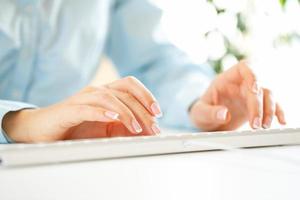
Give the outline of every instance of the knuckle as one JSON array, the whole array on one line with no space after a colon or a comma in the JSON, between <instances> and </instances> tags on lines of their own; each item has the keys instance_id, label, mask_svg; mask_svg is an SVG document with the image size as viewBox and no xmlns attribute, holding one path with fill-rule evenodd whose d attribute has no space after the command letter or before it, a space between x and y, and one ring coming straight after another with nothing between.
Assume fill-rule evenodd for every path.
<instances>
[{"instance_id":1,"label":"knuckle","mask_svg":"<svg viewBox=\"0 0 300 200\"><path fill-rule=\"evenodd\" d=\"M264 88L263 93L264 91L264 95L266 95L270 97L273 97L273 93L270 89Z\"/></svg>"},{"instance_id":2,"label":"knuckle","mask_svg":"<svg viewBox=\"0 0 300 200\"><path fill-rule=\"evenodd\" d=\"M129 93L123 93L123 97L129 101L133 102L135 100L133 96Z\"/></svg>"},{"instance_id":3,"label":"knuckle","mask_svg":"<svg viewBox=\"0 0 300 200\"><path fill-rule=\"evenodd\" d=\"M130 84L137 84L138 83L138 79L136 77L132 76L128 76L123 79Z\"/></svg>"},{"instance_id":4,"label":"knuckle","mask_svg":"<svg viewBox=\"0 0 300 200\"><path fill-rule=\"evenodd\" d=\"M76 114L81 113L83 113L87 111L88 109L89 111L89 107L85 105L77 105L75 110Z\"/></svg>"},{"instance_id":5,"label":"knuckle","mask_svg":"<svg viewBox=\"0 0 300 200\"><path fill-rule=\"evenodd\" d=\"M272 108L268 108L270 109L266 110L264 115L269 116L273 116L275 112L276 111Z\"/></svg>"},{"instance_id":6,"label":"knuckle","mask_svg":"<svg viewBox=\"0 0 300 200\"><path fill-rule=\"evenodd\" d=\"M130 112L123 110L122 109L119 113L119 119L124 122L130 124L132 119L134 118L132 114Z\"/></svg>"},{"instance_id":7,"label":"knuckle","mask_svg":"<svg viewBox=\"0 0 300 200\"><path fill-rule=\"evenodd\" d=\"M248 74L252 77L254 81L257 81L257 76L255 72L253 70L249 65L247 62L240 62L240 64L238 66L239 70L243 70L248 72Z\"/></svg>"},{"instance_id":8,"label":"knuckle","mask_svg":"<svg viewBox=\"0 0 300 200\"><path fill-rule=\"evenodd\" d=\"M108 92L99 92L94 95L96 96L98 100L103 101L111 101L113 97L113 95Z\"/></svg>"},{"instance_id":9,"label":"knuckle","mask_svg":"<svg viewBox=\"0 0 300 200\"><path fill-rule=\"evenodd\" d=\"M96 103L100 100L101 100L100 96L98 94L94 93L90 94L90 97L89 102L86 103L92 103L92 104Z\"/></svg>"},{"instance_id":10,"label":"knuckle","mask_svg":"<svg viewBox=\"0 0 300 200\"><path fill-rule=\"evenodd\" d=\"M99 86L101 87L94 87L94 89L90 92L95 93L100 93L98 94L104 93L108 93L109 91L109 89L104 86Z\"/></svg>"}]
</instances>

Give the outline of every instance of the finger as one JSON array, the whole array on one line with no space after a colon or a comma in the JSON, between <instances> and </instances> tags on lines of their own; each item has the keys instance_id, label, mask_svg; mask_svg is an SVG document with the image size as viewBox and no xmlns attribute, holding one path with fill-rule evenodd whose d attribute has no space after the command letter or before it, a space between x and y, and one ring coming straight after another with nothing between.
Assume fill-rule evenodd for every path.
<instances>
[{"instance_id":1,"label":"finger","mask_svg":"<svg viewBox=\"0 0 300 200\"><path fill-rule=\"evenodd\" d=\"M161 117L162 116L162 112L160 107L157 101L149 90L137 79L131 76L130 76L117 81L107 85L105 85L109 88L117 90L128 93L134 96L137 100L141 102L144 107L152 114L157 117Z\"/></svg>"},{"instance_id":2,"label":"finger","mask_svg":"<svg viewBox=\"0 0 300 200\"><path fill-rule=\"evenodd\" d=\"M132 136L132 133L129 131L128 130L124 124L120 123L114 123L110 125L109 126L108 131L109 137L117 137Z\"/></svg>"},{"instance_id":3,"label":"finger","mask_svg":"<svg viewBox=\"0 0 300 200\"><path fill-rule=\"evenodd\" d=\"M134 115L129 108L109 91L108 89L104 88L99 88L95 91L93 91L88 93L84 93L76 97L76 99L72 102L81 105L88 105L97 107L101 107L117 113L119 114L119 115L118 119L133 133L137 134L142 132L142 130L141 126L138 122Z\"/></svg>"},{"instance_id":4,"label":"finger","mask_svg":"<svg viewBox=\"0 0 300 200\"><path fill-rule=\"evenodd\" d=\"M158 134L160 133L160 129L155 119L139 101L133 96L127 93L118 91L112 91L112 93L130 109L134 114L139 121L140 121L144 128L144 133L154 135L154 134Z\"/></svg>"},{"instance_id":5,"label":"finger","mask_svg":"<svg viewBox=\"0 0 300 200\"><path fill-rule=\"evenodd\" d=\"M249 119L250 125L253 129L258 129L262 127L263 111L263 91L261 88L257 94L252 93L254 92L248 91L246 97L246 101Z\"/></svg>"},{"instance_id":6,"label":"finger","mask_svg":"<svg viewBox=\"0 0 300 200\"><path fill-rule=\"evenodd\" d=\"M275 113L275 105L276 107L274 100L273 101L273 96L271 91L267 89L264 89L263 96L263 116L262 127L265 128L265 129L270 127L273 119L273 117Z\"/></svg>"},{"instance_id":7,"label":"finger","mask_svg":"<svg viewBox=\"0 0 300 200\"><path fill-rule=\"evenodd\" d=\"M71 124L70 127L78 125L82 123L83 122L88 121L93 122L91 121L104 122L110 122L117 121L119 116L119 114L115 112L98 107L95 107L87 105L79 105L75 106L71 106L71 110L70 113L66 113L65 121L69 122Z\"/></svg>"},{"instance_id":8,"label":"finger","mask_svg":"<svg viewBox=\"0 0 300 200\"><path fill-rule=\"evenodd\" d=\"M259 87L257 83L257 79L255 74L254 73L250 68L247 62L248 61L242 61L238 63L238 64L231 68L227 71L222 74L223 77L228 80L234 83L241 84L241 81L246 83L247 87L248 90L256 94L258 93L259 89Z\"/></svg>"},{"instance_id":9,"label":"finger","mask_svg":"<svg viewBox=\"0 0 300 200\"><path fill-rule=\"evenodd\" d=\"M112 122L114 123L110 123L108 130L108 137L117 137L132 136L132 134L124 125L124 124L116 122ZM145 130L143 130L143 132L139 134L142 135L150 135L148 134L147 134Z\"/></svg>"},{"instance_id":10,"label":"finger","mask_svg":"<svg viewBox=\"0 0 300 200\"><path fill-rule=\"evenodd\" d=\"M230 114L228 110L229 109L224 106L218 105L210 105L202 101L195 102L194 109L191 110L191 116L197 116L192 119L197 126L203 130L207 131L211 131L215 130L222 125L227 124L230 120Z\"/></svg>"},{"instance_id":11,"label":"finger","mask_svg":"<svg viewBox=\"0 0 300 200\"><path fill-rule=\"evenodd\" d=\"M262 124L263 116L263 90L258 86L256 77L252 70L249 67L247 61L242 61L230 70L232 70L231 73L227 73L233 80L238 76L242 81L246 83L247 87L247 91L243 91L246 95L246 99L248 111L250 126L255 129L260 128L261 128Z\"/></svg>"},{"instance_id":12,"label":"finger","mask_svg":"<svg viewBox=\"0 0 300 200\"><path fill-rule=\"evenodd\" d=\"M277 117L280 124L285 125L286 123L285 116L283 111L281 107L277 102L276 105L276 109L275 114Z\"/></svg>"}]
</instances>

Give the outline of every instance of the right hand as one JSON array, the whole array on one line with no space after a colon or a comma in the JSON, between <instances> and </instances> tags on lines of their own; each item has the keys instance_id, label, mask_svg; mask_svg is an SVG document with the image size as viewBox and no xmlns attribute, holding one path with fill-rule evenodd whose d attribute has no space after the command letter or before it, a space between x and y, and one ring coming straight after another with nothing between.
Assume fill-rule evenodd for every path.
<instances>
[{"instance_id":1,"label":"right hand","mask_svg":"<svg viewBox=\"0 0 300 200\"><path fill-rule=\"evenodd\" d=\"M127 77L106 85L98 87L87 87L78 93L62 102L44 108L36 109L26 109L14 112L10 112L4 116L3 123L3 128L11 139L17 142L46 142L69 139L107 137L120 136L147 135L158 134L160 131L155 118L162 115L159 105L148 89L139 81L133 77Z\"/></svg>"}]
</instances>

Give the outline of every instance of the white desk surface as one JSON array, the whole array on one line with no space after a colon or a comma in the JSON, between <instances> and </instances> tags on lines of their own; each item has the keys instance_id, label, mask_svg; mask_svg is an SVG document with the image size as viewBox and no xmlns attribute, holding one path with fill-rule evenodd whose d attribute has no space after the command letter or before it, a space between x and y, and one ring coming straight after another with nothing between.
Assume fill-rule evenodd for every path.
<instances>
[{"instance_id":1,"label":"white desk surface","mask_svg":"<svg viewBox=\"0 0 300 200\"><path fill-rule=\"evenodd\" d=\"M250 149L234 152L225 152L220 151L169 155L121 159L65 164L19 168L0 168L0 200L21 200L25 199L34 200L66 199L81 200L99 199L106 200L112 199L149 200L159 199L168 200L176 199L191 200L195 199L224 200L255 200L259 199L268 200L282 199L287 200L300 200L299 182L300 178L300 146L292 146L290 147L276 147L256 149Z\"/></svg>"}]
</instances>

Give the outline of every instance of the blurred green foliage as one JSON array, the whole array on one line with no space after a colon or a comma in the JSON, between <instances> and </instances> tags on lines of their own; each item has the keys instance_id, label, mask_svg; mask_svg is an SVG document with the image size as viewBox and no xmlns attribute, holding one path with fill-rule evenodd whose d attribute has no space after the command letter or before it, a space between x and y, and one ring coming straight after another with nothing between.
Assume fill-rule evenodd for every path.
<instances>
[{"instance_id":1,"label":"blurred green foliage","mask_svg":"<svg viewBox=\"0 0 300 200\"><path fill-rule=\"evenodd\" d=\"M226 53L220 58L214 60L210 59L208 61L217 73L221 73L223 71L223 67L222 65L224 58L228 56L232 56L239 60L247 58L247 57L246 53L242 51L239 47L235 46L226 36L226 35L222 34L224 41L226 49ZM290 34L280 35L274 42L274 47L281 45L287 45L291 44L294 40L300 40L300 36L299 33L288 33ZM246 16L241 12L237 12L235 16L237 20L237 27L236 25L237 31L239 31L244 36L248 33L247 20ZM207 2L213 5L216 10L217 14L221 14L222 13L227 12L227 10L218 8L215 4L213 0L207 0ZM283 9L284 9L287 3L287 0L279 0L279 2ZM300 0L296 0L299 2L300 4ZM213 31L217 31L219 30L215 30ZM205 34L208 35L209 33Z\"/></svg>"},{"instance_id":2,"label":"blurred green foliage","mask_svg":"<svg viewBox=\"0 0 300 200\"><path fill-rule=\"evenodd\" d=\"M224 34L222 34L224 39L226 49L226 53L220 58L215 60L209 59L208 61L217 73L221 73L223 70L222 62L225 57L229 55L234 56L237 60L241 60L247 57L241 50L232 43L230 41ZM245 33L246 35L248 30L246 18L242 12L237 12L239 13L236 13L237 24L236 28L244 35ZM215 5L214 0L208 0L206 1L210 3L213 5L219 15L220 14L226 12L226 10L224 9L220 9Z\"/></svg>"},{"instance_id":3,"label":"blurred green foliage","mask_svg":"<svg viewBox=\"0 0 300 200\"><path fill-rule=\"evenodd\" d=\"M284 7L286 3L286 0L279 0L279 4L280 3L282 7Z\"/></svg>"},{"instance_id":4,"label":"blurred green foliage","mask_svg":"<svg viewBox=\"0 0 300 200\"><path fill-rule=\"evenodd\" d=\"M285 6L287 2L287 0L279 0L279 4L280 3L282 7L286 7ZM300 3L300 0L297 1Z\"/></svg>"},{"instance_id":5,"label":"blurred green foliage","mask_svg":"<svg viewBox=\"0 0 300 200\"><path fill-rule=\"evenodd\" d=\"M274 41L274 45L275 47L281 45L290 45L296 40L300 41L300 34L295 32L291 32L293 33L289 33L287 34L281 35ZM280 4L283 7L281 8L285 8L287 1L288 0L279 0ZM300 0L298 0L299 5L300 4Z\"/></svg>"}]
</instances>

